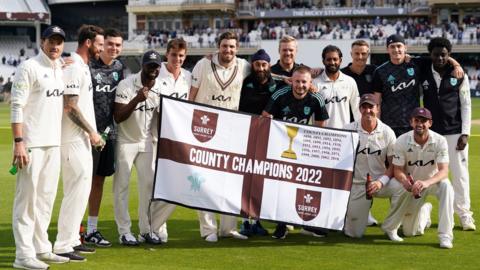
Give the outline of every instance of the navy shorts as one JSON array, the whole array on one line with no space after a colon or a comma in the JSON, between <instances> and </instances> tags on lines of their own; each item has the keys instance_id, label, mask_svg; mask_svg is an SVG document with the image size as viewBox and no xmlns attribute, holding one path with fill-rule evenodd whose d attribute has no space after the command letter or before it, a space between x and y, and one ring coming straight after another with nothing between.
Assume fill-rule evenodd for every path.
<instances>
[{"instance_id":1,"label":"navy shorts","mask_svg":"<svg viewBox=\"0 0 480 270\"><path fill-rule=\"evenodd\" d=\"M106 177L114 174L115 170L115 140L107 140L105 145L102 151L98 151L92 146L93 168L93 175L102 176Z\"/></svg>"}]
</instances>

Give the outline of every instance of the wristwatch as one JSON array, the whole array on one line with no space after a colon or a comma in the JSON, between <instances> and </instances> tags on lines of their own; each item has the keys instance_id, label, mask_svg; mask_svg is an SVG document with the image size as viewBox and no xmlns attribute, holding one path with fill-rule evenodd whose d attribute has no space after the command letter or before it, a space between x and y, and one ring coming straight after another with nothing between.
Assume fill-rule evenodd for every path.
<instances>
[{"instance_id":1,"label":"wristwatch","mask_svg":"<svg viewBox=\"0 0 480 270\"><path fill-rule=\"evenodd\" d=\"M18 143L23 141L23 138L21 137L15 137L14 140L15 143Z\"/></svg>"}]
</instances>

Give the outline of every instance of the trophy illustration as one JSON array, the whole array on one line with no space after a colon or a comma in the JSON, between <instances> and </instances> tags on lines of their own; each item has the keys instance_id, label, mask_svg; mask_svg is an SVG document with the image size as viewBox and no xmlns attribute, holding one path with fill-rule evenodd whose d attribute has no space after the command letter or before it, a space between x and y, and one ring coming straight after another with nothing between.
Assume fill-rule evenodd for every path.
<instances>
[{"instance_id":1,"label":"trophy illustration","mask_svg":"<svg viewBox=\"0 0 480 270\"><path fill-rule=\"evenodd\" d=\"M297 155L296 154L293 150L292 147L293 141L296 136L298 132L299 127L290 126L286 125L287 133L288 137L290 138L289 147L289 148L282 153L281 157L286 158L293 159L297 159Z\"/></svg>"}]
</instances>

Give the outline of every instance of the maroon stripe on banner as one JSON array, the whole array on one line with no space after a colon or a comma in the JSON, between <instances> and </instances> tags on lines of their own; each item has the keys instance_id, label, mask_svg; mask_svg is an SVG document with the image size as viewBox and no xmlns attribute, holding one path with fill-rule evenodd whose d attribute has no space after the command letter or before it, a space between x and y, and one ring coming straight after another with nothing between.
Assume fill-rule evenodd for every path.
<instances>
[{"instance_id":1,"label":"maroon stripe on banner","mask_svg":"<svg viewBox=\"0 0 480 270\"><path fill-rule=\"evenodd\" d=\"M257 138L256 142L254 146L256 151L256 155L254 159L261 160L266 160L267 156L268 145L269 131L270 133L271 118L261 117L257 120L259 127L256 134ZM251 188L250 197L250 207L249 211L250 215L254 218L259 218L260 215L265 177L264 175L253 174L252 184Z\"/></svg>"},{"instance_id":2,"label":"maroon stripe on banner","mask_svg":"<svg viewBox=\"0 0 480 270\"><path fill-rule=\"evenodd\" d=\"M242 175L255 174L253 179L257 179L255 175L266 178L318 187L329 188L350 191L352 183L352 172L344 170L327 168L305 165L301 165L293 163L268 159L263 159L259 155L254 159L247 156L224 151L216 150L175 141L164 138L159 139L158 158L171 160L179 163ZM256 150L259 151L267 146L266 138L268 138L268 132L265 136L257 136ZM255 163L264 165L257 167L263 169L261 172L248 172L249 164L253 166ZM229 156L227 164L223 164L224 156ZM273 169L267 171L267 167ZM281 168L287 169L287 172ZM251 180L255 183L257 180Z\"/></svg>"},{"instance_id":3,"label":"maroon stripe on banner","mask_svg":"<svg viewBox=\"0 0 480 270\"><path fill-rule=\"evenodd\" d=\"M241 216L246 217L250 217L250 203L249 199L251 195L252 175L247 173L244 177L242 189L241 212ZM256 145L257 135L256 137L259 122L257 117L251 117L250 129L249 131L246 157L251 158L255 158Z\"/></svg>"}]
</instances>

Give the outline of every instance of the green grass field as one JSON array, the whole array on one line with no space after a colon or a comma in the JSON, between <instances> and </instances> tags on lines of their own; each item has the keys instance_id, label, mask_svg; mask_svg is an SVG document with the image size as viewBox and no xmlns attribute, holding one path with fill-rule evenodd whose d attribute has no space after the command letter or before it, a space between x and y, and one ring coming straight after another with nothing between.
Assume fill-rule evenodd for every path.
<instances>
[{"instance_id":1,"label":"green grass field","mask_svg":"<svg viewBox=\"0 0 480 270\"><path fill-rule=\"evenodd\" d=\"M436 230L438 218L437 214L438 206L435 198L429 197L434 206L432 214L433 224L423 237L408 238L402 243L394 243L388 240L379 227L369 227L363 239L348 239L340 233L331 233L327 238L317 239L301 235L296 231L290 233L286 240L282 241L275 240L270 237L255 237L248 240L220 239L219 243L208 243L200 238L196 211L178 207L168 222L169 234L169 243L158 247L144 245L134 248L119 246L113 214L112 182L110 177L106 185L100 216L99 228L106 237L114 242L113 247L105 249L98 248L96 254L87 255L88 261L84 263L72 263L61 265L52 265L51 269L240 269L463 269L479 269L480 232L463 232L458 225L458 217L454 217L457 225L454 231L454 248L450 250L439 249ZM0 154L2 158L0 164L0 269L11 268L15 255L15 248L11 225L11 215L12 203L15 190L15 178L7 173L11 157L11 132L8 127L9 118L8 107L4 104L0 104ZM470 166L472 209L477 215L480 210L480 185L477 177L480 173L480 126L474 126L470 143ZM376 199L372 210L375 217L381 221L385 218L388 205L388 200ZM136 177L133 175L130 196L130 213L133 218L137 217L137 206ZM50 240L55 241L56 225L62 190L60 184L50 230ZM473 102L473 117L480 120L480 98ZM132 229L137 232L137 220L133 220ZM266 224L272 233L273 224Z\"/></svg>"}]
</instances>

